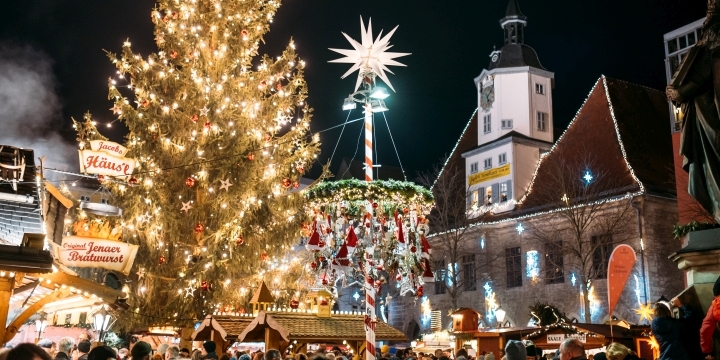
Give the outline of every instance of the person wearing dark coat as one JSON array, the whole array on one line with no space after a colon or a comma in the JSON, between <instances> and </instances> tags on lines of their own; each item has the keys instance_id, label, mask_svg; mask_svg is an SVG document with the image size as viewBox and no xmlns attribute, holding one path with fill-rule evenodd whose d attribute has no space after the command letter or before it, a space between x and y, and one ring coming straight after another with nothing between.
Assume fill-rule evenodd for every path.
<instances>
[{"instance_id":1,"label":"person wearing dark coat","mask_svg":"<svg viewBox=\"0 0 720 360\"><path fill-rule=\"evenodd\" d=\"M690 359L680 340L680 335L683 325L681 320L675 319L672 315L671 307L669 303L665 301L661 301L654 304L654 318L651 324L652 333L657 340L660 347L660 355L659 360L688 360Z\"/></svg>"}]
</instances>

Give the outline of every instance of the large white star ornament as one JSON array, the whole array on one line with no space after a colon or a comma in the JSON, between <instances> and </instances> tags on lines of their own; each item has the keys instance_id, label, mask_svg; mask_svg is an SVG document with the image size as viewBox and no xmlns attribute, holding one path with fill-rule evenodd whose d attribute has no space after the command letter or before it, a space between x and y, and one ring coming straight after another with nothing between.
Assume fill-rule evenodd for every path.
<instances>
[{"instance_id":1,"label":"large white star ornament","mask_svg":"<svg viewBox=\"0 0 720 360\"><path fill-rule=\"evenodd\" d=\"M195 289L190 286L189 286L185 288L184 289L185 293L185 297L190 297L194 295L194 293Z\"/></svg>"},{"instance_id":2,"label":"large white star ornament","mask_svg":"<svg viewBox=\"0 0 720 360\"><path fill-rule=\"evenodd\" d=\"M361 16L361 42L359 43L343 32L343 34L353 47L353 49L336 49L330 48L329 50L339 53L346 57L334 60L328 62L335 63L349 63L354 65L340 78L344 78L359 69L355 90L358 89L364 77L371 73L373 73L378 76L394 91L394 90L385 72L394 73L386 66L407 66L392 59L404 56L410 55L410 53L387 52L392 47L389 43L390 38L398 27L396 26L393 30L382 38L382 30L373 42L371 19L369 19L367 30L366 29Z\"/></svg>"},{"instance_id":3,"label":"large white star ornament","mask_svg":"<svg viewBox=\"0 0 720 360\"><path fill-rule=\"evenodd\" d=\"M224 190L229 191L229 187L233 185L229 180L221 180L220 179L221 183L220 189L226 189Z\"/></svg>"},{"instance_id":4,"label":"large white star ornament","mask_svg":"<svg viewBox=\"0 0 720 360\"><path fill-rule=\"evenodd\" d=\"M200 110L200 115L203 116L207 116L209 112L209 108L208 110L207 106L205 106L201 109Z\"/></svg>"},{"instance_id":5,"label":"large white star ornament","mask_svg":"<svg viewBox=\"0 0 720 360\"><path fill-rule=\"evenodd\" d=\"M192 207L191 205L191 201L187 201L189 202L182 202L182 206L181 211L183 211L187 213Z\"/></svg>"}]
</instances>

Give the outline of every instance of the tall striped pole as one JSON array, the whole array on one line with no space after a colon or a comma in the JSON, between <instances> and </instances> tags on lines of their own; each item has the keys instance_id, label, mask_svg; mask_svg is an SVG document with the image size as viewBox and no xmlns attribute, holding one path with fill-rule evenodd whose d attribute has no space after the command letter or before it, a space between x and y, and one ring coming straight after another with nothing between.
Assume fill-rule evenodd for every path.
<instances>
[{"instance_id":1,"label":"tall striped pole","mask_svg":"<svg viewBox=\"0 0 720 360\"><path fill-rule=\"evenodd\" d=\"M371 263L374 251L374 246L370 246L366 247L366 261L365 265L366 271L366 281L365 285L366 303L365 326L366 330L366 360L374 360L377 358L375 345L376 343L376 336L375 332L377 319L375 308L376 293L375 284L375 280L371 275L372 267Z\"/></svg>"},{"instance_id":2,"label":"tall striped pole","mask_svg":"<svg viewBox=\"0 0 720 360\"><path fill-rule=\"evenodd\" d=\"M373 148L372 137L373 133L372 124L372 114L371 101L368 95L365 102L365 180L369 182L373 180Z\"/></svg>"}]
</instances>

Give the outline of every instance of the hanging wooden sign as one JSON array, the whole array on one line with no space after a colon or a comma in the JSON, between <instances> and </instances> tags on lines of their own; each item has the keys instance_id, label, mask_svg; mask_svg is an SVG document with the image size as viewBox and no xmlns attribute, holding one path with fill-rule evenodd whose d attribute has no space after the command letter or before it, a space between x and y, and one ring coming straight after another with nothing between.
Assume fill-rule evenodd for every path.
<instances>
[{"instance_id":1,"label":"hanging wooden sign","mask_svg":"<svg viewBox=\"0 0 720 360\"><path fill-rule=\"evenodd\" d=\"M79 150L80 162L81 171L86 173L118 177L126 177L132 174L136 164L134 159L124 157L128 149L119 144L108 141L94 140L90 142L91 146L91 150L85 149Z\"/></svg>"},{"instance_id":2,"label":"hanging wooden sign","mask_svg":"<svg viewBox=\"0 0 720 360\"><path fill-rule=\"evenodd\" d=\"M52 242L54 255L62 265L76 267L86 267L103 268L108 270L119 271L128 276L139 247L119 241L96 238L73 236L63 237L61 246L53 243Z\"/></svg>"}]
</instances>

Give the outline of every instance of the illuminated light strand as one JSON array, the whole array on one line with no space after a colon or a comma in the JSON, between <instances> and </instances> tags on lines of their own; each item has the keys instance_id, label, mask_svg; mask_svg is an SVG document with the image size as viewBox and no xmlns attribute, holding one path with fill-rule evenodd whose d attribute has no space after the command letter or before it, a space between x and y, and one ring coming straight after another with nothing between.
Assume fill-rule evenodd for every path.
<instances>
[{"instance_id":1,"label":"illuminated light strand","mask_svg":"<svg viewBox=\"0 0 720 360\"><path fill-rule=\"evenodd\" d=\"M454 154L461 141L467 130L471 124L477 114L478 108L476 108L473 112L469 120L466 125L462 131L460 136L458 140L452 150L450 154L441 168L441 169L431 188L431 191L443 173L445 168Z\"/></svg>"}]
</instances>

